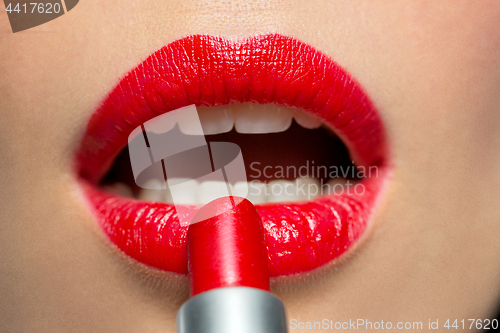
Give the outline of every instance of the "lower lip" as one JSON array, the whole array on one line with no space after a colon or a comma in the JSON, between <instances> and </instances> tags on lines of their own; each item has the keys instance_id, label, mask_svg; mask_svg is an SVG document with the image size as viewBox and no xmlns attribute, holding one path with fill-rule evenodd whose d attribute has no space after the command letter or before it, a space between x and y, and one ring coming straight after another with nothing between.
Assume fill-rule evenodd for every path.
<instances>
[{"instance_id":1,"label":"lower lip","mask_svg":"<svg viewBox=\"0 0 500 333\"><path fill-rule=\"evenodd\" d=\"M201 105L221 104L230 100L285 104L300 107L323 119L346 143L359 164L376 167L376 175L362 180L358 185L341 194L333 194L305 202L257 205L256 208L262 220L266 235L270 276L285 276L311 271L333 261L351 249L365 233L375 209L390 176L390 169L387 165L387 149L380 119L370 102L353 79L332 61L309 46L290 38L276 35L251 38L246 44L256 43L267 38L275 38L282 42L294 59L284 62L286 66L301 66L300 62L312 60L319 72L326 68L340 78L330 80L331 87L342 82L343 87L329 93L340 99L338 104L356 111L331 113L325 105L315 107L315 95L323 98L326 93L311 92L309 100L297 98L297 91L288 86L281 91L277 86L271 95L279 101L263 98L256 99L239 93L237 97L226 96L220 101L209 95L206 100L192 100L199 97L199 87L185 88L187 97L177 97L179 105L168 107L165 111L194 103ZM134 110L132 106L137 105L133 100L139 93L132 93L124 98L123 91L134 86L141 71L147 70L157 74L157 69L147 69L148 64L183 53L185 43L193 47L193 40L204 37L197 36L178 41L157 52L128 75L112 93L91 119L77 157L76 164L81 186L98 222L111 241L127 255L147 265L176 273L187 274L186 226L180 224L176 213L193 215L198 207L186 206L178 213L172 204L139 201L115 196L102 191L97 185L100 178L112 162L112 158L125 146L127 136L136 126L159 113L155 111ZM218 53L217 43L222 41L213 37L205 37L200 47L213 48L197 51L210 57L210 52ZM318 78L286 68L300 76L300 80L290 80L311 87L317 84ZM285 53L281 47L275 45L252 51L255 55L260 52L269 56L269 52ZM261 79L255 89L261 91L259 96L265 96L266 92L258 87L266 83ZM137 90L145 89L146 83L140 82ZM210 87L204 87L214 94L221 93ZM283 68L272 70L265 68L270 74ZM140 117L139 124L122 119L134 119L136 123ZM243 46L241 52L247 52Z\"/></svg>"},{"instance_id":2,"label":"lower lip","mask_svg":"<svg viewBox=\"0 0 500 333\"><path fill-rule=\"evenodd\" d=\"M295 274L310 271L326 264L339 257L351 248L366 231L375 206L383 191L384 185L389 177L389 170L380 169L378 177L361 181L362 188L351 189L351 194L334 194L306 202L294 203L256 205L257 210L262 219L265 231L268 251L270 276L274 277ZM129 256L145 264L164 270L183 274L187 274L187 262L186 243L187 227L179 223L174 205L169 204L137 201L112 195L87 182L80 183L102 228L113 243ZM199 207L186 206L182 214L194 215ZM356 192L365 192L357 196Z\"/></svg>"}]
</instances>

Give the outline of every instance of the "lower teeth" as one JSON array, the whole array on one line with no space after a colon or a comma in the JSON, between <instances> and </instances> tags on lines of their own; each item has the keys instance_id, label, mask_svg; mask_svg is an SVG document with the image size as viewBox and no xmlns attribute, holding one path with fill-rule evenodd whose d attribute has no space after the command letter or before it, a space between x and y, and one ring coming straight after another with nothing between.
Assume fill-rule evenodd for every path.
<instances>
[{"instance_id":1,"label":"lower teeth","mask_svg":"<svg viewBox=\"0 0 500 333\"><path fill-rule=\"evenodd\" d=\"M273 180L266 184L255 180L248 182L239 182L231 186L232 193L236 195L242 192L248 185L248 193L245 197L254 204L272 203L279 202L291 202L311 200L323 195L328 195L334 193L339 193L339 188L342 188L346 181L342 179L338 179L332 180L322 186L317 178L298 178L292 181L288 180ZM175 204L203 204L223 195L227 189L227 184L223 182L209 181L204 183L191 182L191 188L186 188L176 200ZM136 198L140 200L157 202L174 203L168 189L151 189L141 188ZM122 197L133 198L132 190L128 185L120 182L108 185L103 188L108 192ZM163 188L163 181L152 179L147 182L147 187L156 188Z\"/></svg>"}]
</instances>

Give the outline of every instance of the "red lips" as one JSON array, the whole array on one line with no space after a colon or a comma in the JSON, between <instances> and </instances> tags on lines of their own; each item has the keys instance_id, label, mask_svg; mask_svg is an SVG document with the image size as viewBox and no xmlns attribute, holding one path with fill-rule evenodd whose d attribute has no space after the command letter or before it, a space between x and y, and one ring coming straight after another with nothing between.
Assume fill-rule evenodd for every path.
<instances>
[{"instance_id":1,"label":"red lips","mask_svg":"<svg viewBox=\"0 0 500 333\"><path fill-rule=\"evenodd\" d=\"M365 231L377 201L388 178L387 149L382 123L373 105L355 80L330 59L310 46L292 38L273 34L250 38L239 43L211 36L191 36L176 41L159 50L126 75L91 118L76 158L76 166L84 190L99 223L112 242L131 257L146 264L165 270L181 273L187 273L186 250L186 227L180 225L172 204L144 202L113 196L98 189L97 185L119 152L126 146L128 136L132 130L151 118L186 105L209 106L248 102L281 104L300 108L319 117L343 139L358 166L376 167L377 175L362 181L364 191L324 196L308 202L260 205L256 207L265 228L271 276L286 275L312 270L333 260L348 250Z\"/></svg>"}]
</instances>

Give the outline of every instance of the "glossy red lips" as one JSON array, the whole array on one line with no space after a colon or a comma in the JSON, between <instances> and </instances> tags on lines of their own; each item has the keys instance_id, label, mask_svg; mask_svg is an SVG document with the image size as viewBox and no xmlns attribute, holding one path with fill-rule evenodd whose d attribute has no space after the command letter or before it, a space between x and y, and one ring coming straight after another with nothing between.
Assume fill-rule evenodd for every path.
<instances>
[{"instance_id":1,"label":"glossy red lips","mask_svg":"<svg viewBox=\"0 0 500 333\"><path fill-rule=\"evenodd\" d=\"M126 146L128 136L133 129L155 116L186 105L210 106L244 102L273 103L297 107L319 117L343 139L357 165L376 168L376 175L361 182L363 191L329 195L308 202L260 205L256 207L265 228L271 276L286 275L312 270L333 260L348 250L365 231L377 201L388 178L387 149L382 123L373 105L355 80L330 59L310 46L292 38L273 34L250 38L241 42L234 42L211 36L190 36L174 42L159 50L126 75L91 118L76 159L76 165L82 186L98 221L112 242L127 254L139 261L158 268L180 273L187 273L186 246L186 228L179 224L173 205L143 202L113 196L98 189L97 184L109 168L117 154Z\"/></svg>"}]
</instances>

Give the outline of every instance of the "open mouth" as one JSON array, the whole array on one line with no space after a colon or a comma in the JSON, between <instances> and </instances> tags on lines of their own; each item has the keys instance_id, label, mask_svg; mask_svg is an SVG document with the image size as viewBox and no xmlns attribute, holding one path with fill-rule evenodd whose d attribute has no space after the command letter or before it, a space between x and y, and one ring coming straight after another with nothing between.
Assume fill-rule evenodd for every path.
<instances>
[{"instance_id":1,"label":"open mouth","mask_svg":"<svg viewBox=\"0 0 500 333\"><path fill-rule=\"evenodd\" d=\"M323 127L320 120L297 109L271 104L252 104L247 103L214 107L201 107L197 109L207 142L234 142L241 150L244 160L247 181L232 184L236 192L241 188L248 188L247 198L254 204L311 200L320 196L349 190L359 192L363 190L360 182L362 174L352 163L345 145L335 134ZM165 180L161 177L149 177L144 183L150 185L145 188L139 187L136 183L130 161L129 149L123 149L101 183L101 187L111 193L124 197L147 201L170 203L174 203L173 198L168 188L160 190ZM179 183L183 180L191 181L188 185L181 189L175 203L189 205L200 205L226 193L226 183L221 181L192 181L186 171L185 178L177 179L172 183ZM194 135L191 124L184 123L176 130L175 141L187 141ZM148 137L159 136L164 133L147 132ZM293 151L288 151L285 147L293 147ZM161 137L153 140L158 143Z\"/></svg>"},{"instance_id":2,"label":"open mouth","mask_svg":"<svg viewBox=\"0 0 500 333\"><path fill-rule=\"evenodd\" d=\"M274 34L254 37L241 42L235 42L211 36L190 36L172 43L153 54L124 78L92 116L76 158L76 166L81 185L99 224L112 242L130 257L153 267L183 274L187 272L185 239L187 227L181 224L167 191L141 189L135 185L126 145L128 136L136 127L157 116L186 105L195 104L208 142L234 142L240 147L244 158L249 188L248 199L254 203L262 219L266 233L271 276L289 275L313 270L339 257L352 247L364 233L389 175L388 154L382 123L374 107L357 82L333 61L310 46L289 37ZM195 209L204 198L217 192L221 184L205 182L188 189L183 196L186 210ZM188 136L189 129L179 129Z\"/></svg>"}]
</instances>

